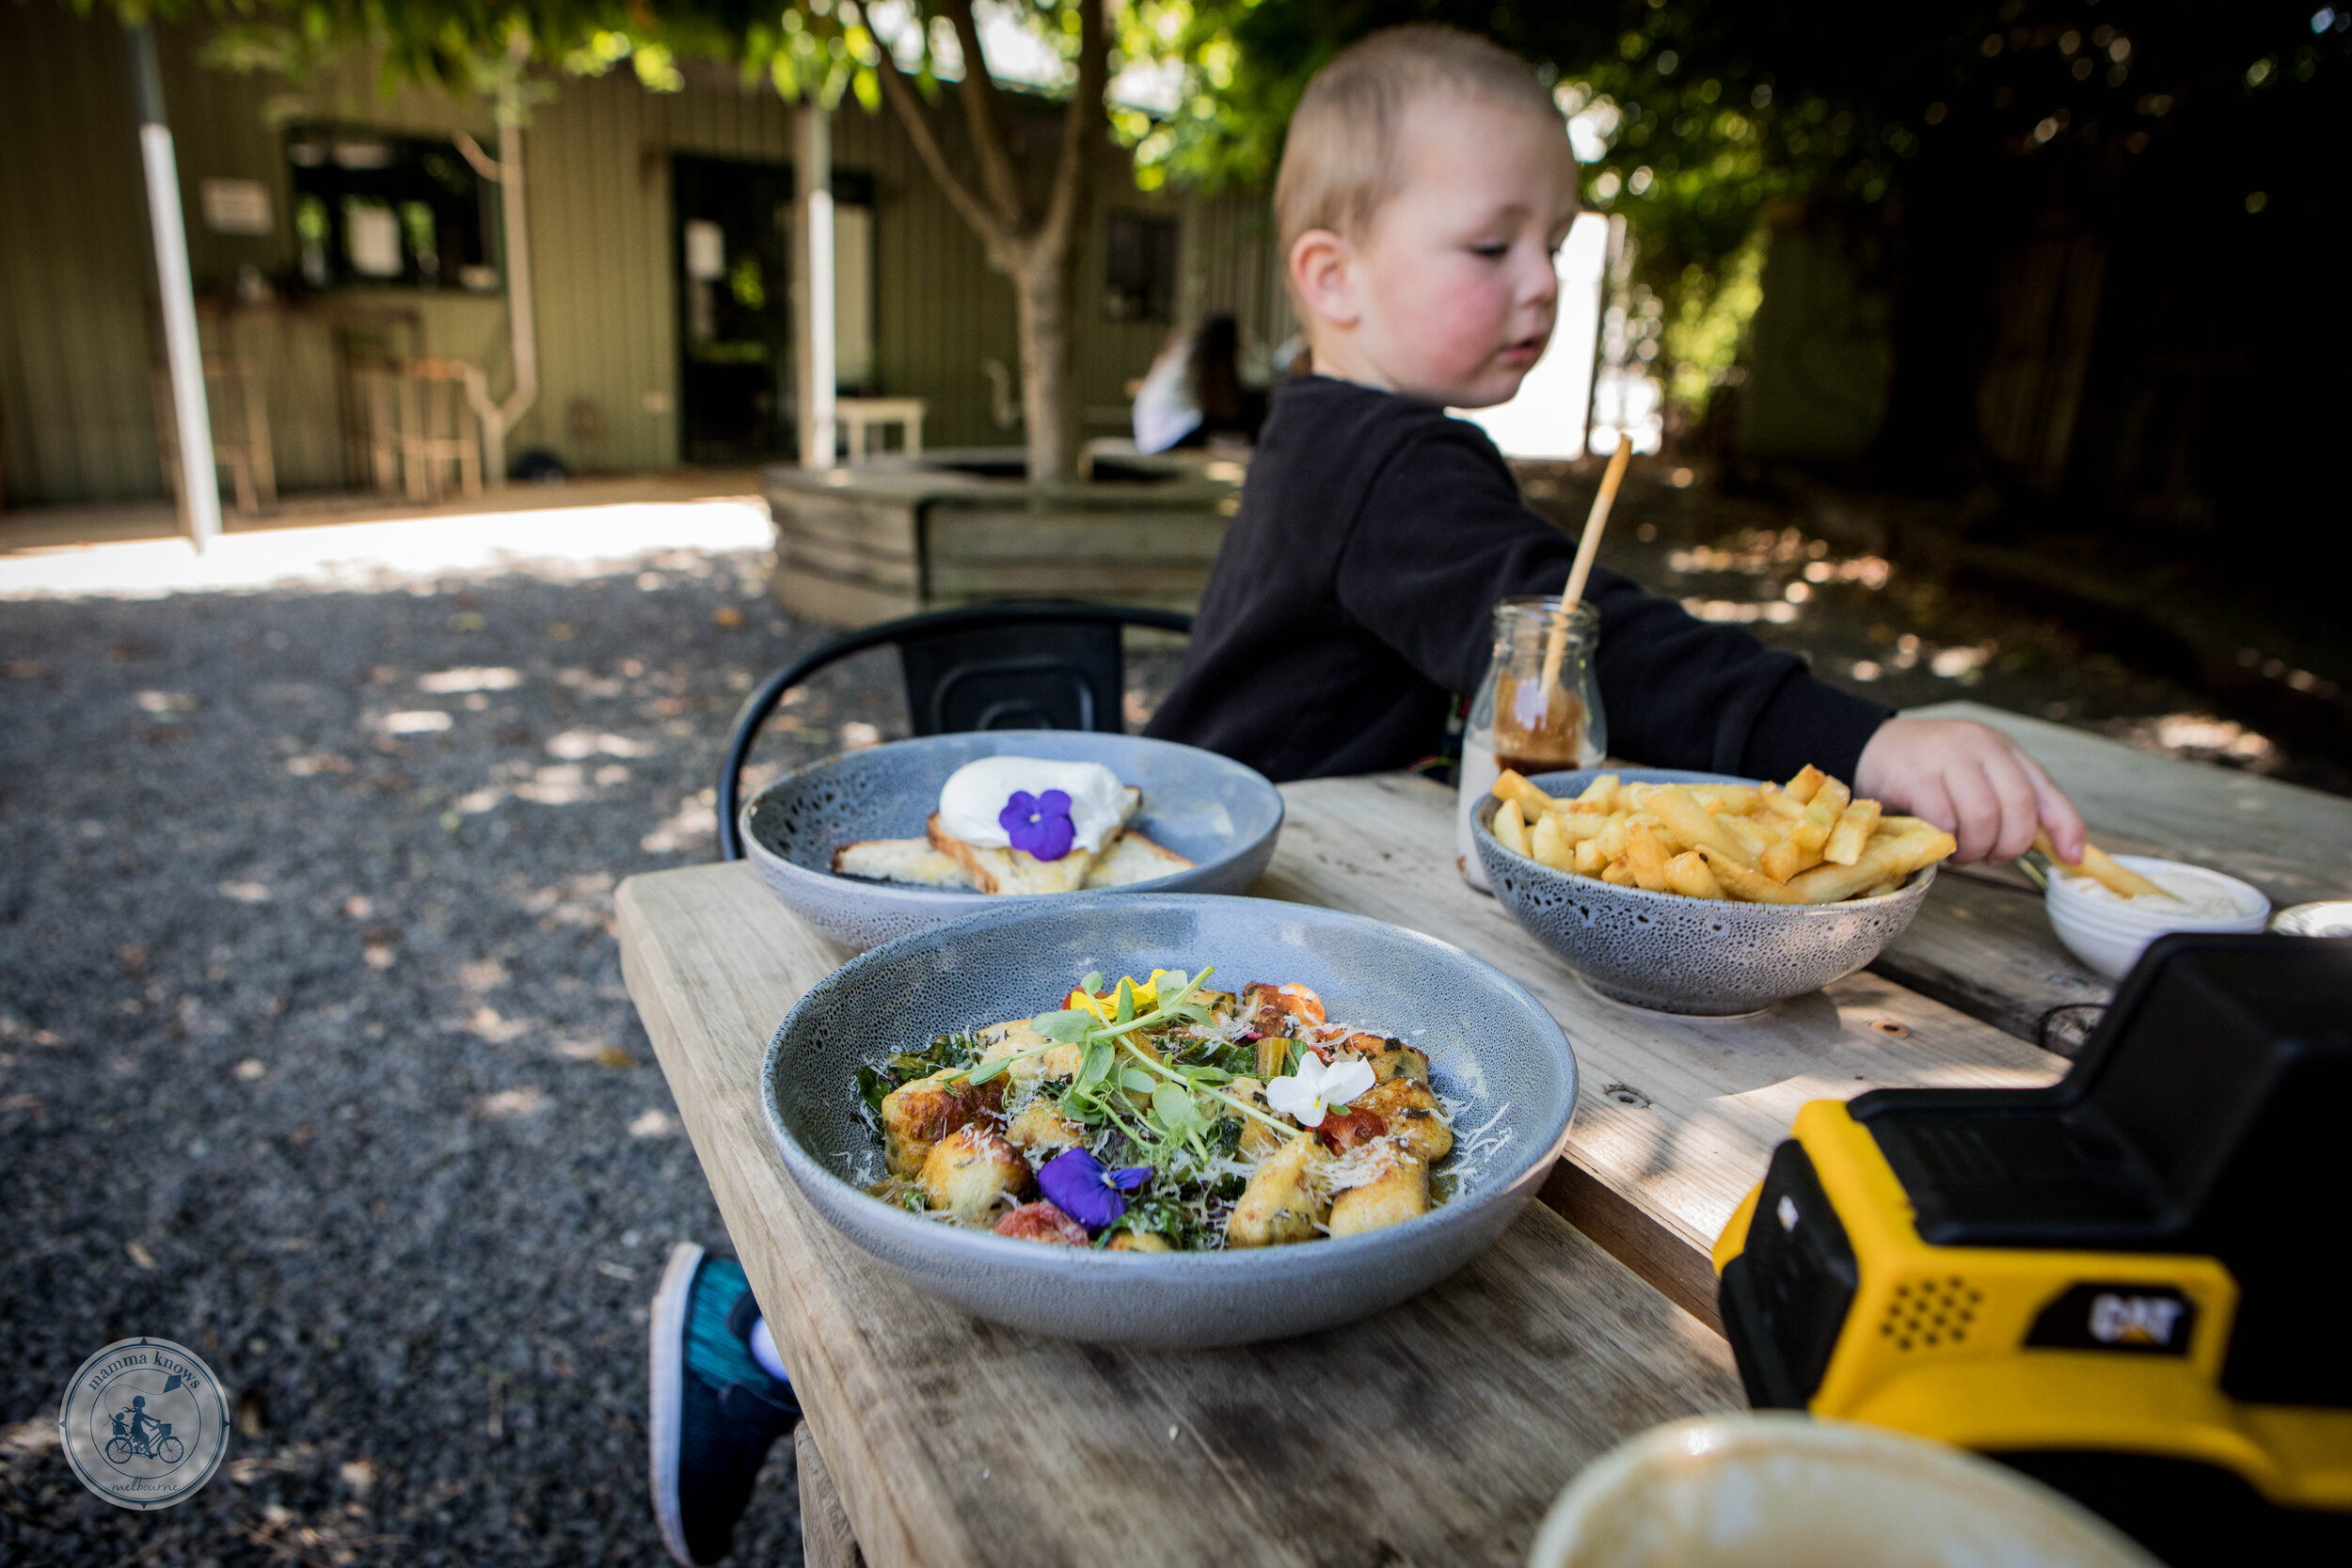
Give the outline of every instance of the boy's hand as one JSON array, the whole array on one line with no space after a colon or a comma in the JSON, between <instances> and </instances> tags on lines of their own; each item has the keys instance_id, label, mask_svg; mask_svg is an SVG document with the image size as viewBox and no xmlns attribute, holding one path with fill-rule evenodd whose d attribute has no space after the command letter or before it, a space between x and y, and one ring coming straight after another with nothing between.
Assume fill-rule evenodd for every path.
<instances>
[{"instance_id":1,"label":"boy's hand","mask_svg":"<svg viewBox=\"0 0 2352 1568\"><path fill-rule=\"evenodd\" d=\"M1956 863L2011 861L2031 847L2037 826L2047 827L2061 858L2072 863L2080 858L2086 829L2073 803L2035 761L2003 732L1968 721L1893 719L1883 724L1866 746L1857 764L1853 793L1882 800L1891 810L1915 814L1957 836Z\"/></svg>"}]
</instances>

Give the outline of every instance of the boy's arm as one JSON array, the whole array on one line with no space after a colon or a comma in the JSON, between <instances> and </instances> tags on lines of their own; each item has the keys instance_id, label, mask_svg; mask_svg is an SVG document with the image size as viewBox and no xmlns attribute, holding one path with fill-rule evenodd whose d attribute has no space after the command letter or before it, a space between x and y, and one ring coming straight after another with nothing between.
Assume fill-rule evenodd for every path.
<instances>
[{"instance_id":1,"label":"boy's arm","mask_svg":"<svg viewBox=\"0 0 2352 1568\"><path fill-rule=\"evenodd\" d=\"M1399 451L1372 486L1337 565L1341 607L1435 683L1462 695L1474 692L1491 655L1491 609L1504 596L1557 593L1564 586L1575 541L1524 507L1510 473L1482 432L1450 420ZM1851 780L1863 748L1893 710L1814 680L1796 656L1767 649L1739 627L1702 622L1614 572L1595 570L1585 595L1601 616L1598 676L1612 752L1648 764L1784 779L1809 763Z\"/></svg>"}]
</instances>

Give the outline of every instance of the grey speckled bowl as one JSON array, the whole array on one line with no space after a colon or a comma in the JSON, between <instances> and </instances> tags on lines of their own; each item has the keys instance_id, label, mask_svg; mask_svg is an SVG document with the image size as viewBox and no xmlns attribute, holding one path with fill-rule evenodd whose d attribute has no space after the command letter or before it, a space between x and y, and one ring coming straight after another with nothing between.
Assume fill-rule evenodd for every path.
<instances>
[{"instance_id":1,"label":"grey speckled bowl","mask_svg":"<svg viewBox=\"0 0 2352 1568\"><path fill-rule=\"evenodd\" d=\"M1196 748L1141 737L1079 731L984 731L920 737L830 757L786 773L742 808L744 847L770 890L795 913L835 940L859 950L992 908L1001 896L838 877L830 870L834 851L860 840L921 837L946 780L967 762L1005 754L1102 763L1144 795L1136 828L1158 844L1197 863L1192 868L1111 892L1245 893L1272 858L1285 809L1282 796L1263 776L1244 765ZM1022 895L1024 903L1086 896L1072 895Z\"/></svg>"},{"instance_id":2,"label":"grey speckled bowl","mask_svg":"<svg viewBox=\"0 0 2352 1568\"><path fill-rule=\"evenodd\" d=\"M1699 1016L1736 1016L1813 990L1862 969L1906 928L1933 881L1931 866L1892 894L1824 906L1802 907L1710 900L1644 891L1557 870L1502 847L1489 830L1499 800L1488 794L1476 808L1474 840L1494 893L1519 923L1603 996L1654 1010ZM1717 774L1667 770L1590 769L1540 775L1532 781L1550 795L1577 795L1601 771L1615 771L1625 782L1750 783Z\"/></svg>"},{"instance_id":3,"label":"grey speckled bowl","mask_svg":"<svg viewBox=\"0 0 2352 1568\"><path fill-rule=\"evenodd\" d=\"M851 961L816 986L783 1022L765 1059L762 1099L784 1162L809 1200L850 1240L916 1286L983 1318L1058 1338L1170 1348L1235 1344L1303 1333L1364 1317L1435 1284L1494 1242L1540 1186L1565 1145L1576 1094L1576 1060L1557 1023L1525 990L1486 963L1446 944L1359 916L1274 901L1229 897L1095 894L1014 903L939 929L904 936ZM888 1205L861 1190L883 1173L881 1150L857 1117L853 1068L940 1033L1046 1011L1079 975L1096 968L1112 974L1216 966L1212 987L1234 988L1252 980L1307 983L1322 994L1331 1018L1390 1032L1427 1051L1438 1091L1467 1105L1455 1125L1465 1134L1491 1119L1505 1140L1461 1169L1462 1189L1432 1212L1378 1232L1262 1250L1163 1255L1101 1252L1018 1241L947 1227Z\"/></svg>"}]
</instances>

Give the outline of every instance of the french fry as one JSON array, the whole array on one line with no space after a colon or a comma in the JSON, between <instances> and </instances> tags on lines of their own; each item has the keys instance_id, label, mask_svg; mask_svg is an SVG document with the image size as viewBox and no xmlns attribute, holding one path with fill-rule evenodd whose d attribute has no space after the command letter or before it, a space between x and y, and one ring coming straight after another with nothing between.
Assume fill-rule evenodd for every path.
<instances>
[{"instance_id":1,"label":"french fry","mask_svg":"<svg viewBox=\"0 0 2352 1568\"><path fill-rule=\"evenodd\" d=\"M1627 855L1636 884L1646 892L1674 892L1666 869L1673 853L1658 831L1646 824L1638 823L1629 830L1627 836Z\"/></svg>"},{"instance_id":2,"label":"french fry","mask_svg":"<svg viewBox=\"0 0 2352 1568\"><path fill-rule=\"evenodd\" d=\"M1604 832L1611 818L1607 816L1583 814L1574 808L1571 801L1565 809L1557 809L1542 814L1541 821L1551 823L1565 844L1571 845L1595 837Z\"/></svg>"},{"instance_id":3,"label":"french fry","mask_svg":"<svg viewBox=\"0 0 2352 1568\"><path fill-rule=\"evenodd\" d=\"M1491 828L1494 836L1506 847L1523 856L1528 854L1530 849L1524 819L1518 800L1507 798L1495 814Z\"/></svg>"},{"instance_id":4,"label":"french fry","mask_svg":"<svg viewBox=\"0 0 2352 1568\"><path fill-rule=\"evenodd\" d=\"M1574 870L1573 855L1575 845L1563 832L1561 816L1546 812L1538 817L1530 834L1530 851L1536 860L1561 870Z\"/></svg>"},{"instance_id":5,"label":"french fry","mask_svg":"<svg viewBox=\"0 0 2352 1568\"><path fill-rule=\"evenodd\" d=\"M1500 799L1518 802L1522 807L1523 820L1556 804L1554 800L1514 769L1504 769L1495 783L1493 792Z\"/></svg>"},{"instance_id":6,"label":"french fry","mask_svg":"<svg viewBox=\"0 0 2352 1568\"><path fill-rule=\"evenodd\" d=\"M1715 817L1718 827L1732 834L1753 857L1759 857L1784 839L1785 835L1778 832L1775 824L1724 811Z\"/></svg>"},{"instance_id":7,"label":"french fry","mask_svg":"<svg viewBox=\"0 0 2352 1568\"><path fill-rule=\"evenodd\" d=\"M1856 863L1864 847L1877 827L1882 812L1881 802L1867 799L1856 799L1847 805L1822 851L1822 858L1834 863L1851 865Z\"/></svg>"},{"instance_id":8,"label":"french fry","mask_svg":"<svg viewBox=\"0 0 2352 1568\"><path fill-rule=\"evenodd\" d=\"M1665 867L1670 891L1690 896L1723 900L1727 895L1698 851L1685 851L1670 860Z\"/></svg>"},{"instance_id":9,"label":"french fry","mask_svg":"<svg viewBox=\"0 0 2352 1568\"><path fill-rule=\"evenodd\" d=\"M2089 877L2123 897L2127 898L2152 894L2163 896L2164 890L2144 876L2118 863L2106 853L2086 840L2079 865L2068 866L2058 855L2046 829L2038 829L2033 847L2072 874Z\"/></svg>"},{"instance_id":10,"label":"french fry","mask_svg":"<svg viewBox=\"0 0 2352 1568\"><path fill-rule=\"evenodd\" d=\"M1836 903L1886 880L1900 880L1917 869L1951 854L1957 843L1949 833L1934 832L1900 835L1882 834L1869 841L1852 866L1822 863L1791 879L1788 889L1809 904Z\"/></svg>"},{"instance_id":11,"label":"french fry","mask_svg":"<svg viewBox=\"0 0 2352 1568\"><path fill-rule=\"evenodd\" d=\"M1755 810L1759 791L1754 786L1736 784L1708 784L1690 786L1692 794L1711 813L1742 816Z\"/></svg>"},{"instance_id":12,"label":"french fry","mask_svg":"<svg viewBox=\"0 0 2352 1568\"><path fill-rule=\"evenodd\" d=\"M1916 870L1954 852L1953 837L1919 817L1886 814L1880 801L1854 796L1847 783L1808 766L1785 784L1652 784L1599 774L1573 799L1550 797L1515 771L1505 770L1494 789L1502 800L1491 830L1504 845L1565 873L1687 896L1796 905L1879 895L1897 890ZM2073 874L2137 879L2094 849Z\"/></svg>"},{"instance_id":13,"label":"french fry","mask_svg":"<svg viewBox=\"0 0 2352 1568\"><path fill-rule=\"evenodd\" d=\"M1819 847L1808 847L1796 837L1792 836L1772 847L1756 861L1757 868L1777 882L1786 883L1794 876L1820 863L1823 857Z\"/></svg>"},{"instance_id":14,"label":"french fry","mask_svg":"<svg viewBox=\"0 0 2352 1568\"><path fill-rule=\"evenodd\" d=\"M1702 806L1686 786L1670 784L1652 789L1645 803L1668 831L1686 849L1710 848L1731 860L1746 864L1754 864L1754 854Z\"/></svg>"},{"instance_id":15,"label":"french fry","mask_svg":"<svg viewBox=\"0 0 2352 1568\"><path fill-rule=\"evenodd\" d=\"M1734 899L1762 903L1801 904L1806 901L1802 896L1758 871L1743 866L1703 847L1699 851L1724 889Z\"/></svg>"},{"instance_id":16,"label":"french fry","mask_svg":"<svg viewBox=\"0 0 2352 1568\"><path fill-rule=\"evenodd\" d=\"M1778 784L1767 782L1757 787L1757 811L1769 819L1787 820L1800 818L1804 816L1803 803L1791 800L1785 789Z\"/></svg>"}]
</instances>

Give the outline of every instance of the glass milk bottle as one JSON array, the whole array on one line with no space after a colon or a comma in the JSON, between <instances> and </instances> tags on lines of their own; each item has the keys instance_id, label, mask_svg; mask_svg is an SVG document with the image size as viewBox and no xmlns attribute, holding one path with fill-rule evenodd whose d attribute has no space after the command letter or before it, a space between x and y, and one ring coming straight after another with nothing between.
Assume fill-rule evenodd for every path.
<instances>
[{"instance_id":1,"label":"glass milk bottle","mask_svg":"<svg viewBox=\"0 0 2352 1568\"><path fill-rule=\"evenodd\" d=\"M1457 828L1457 863L1466 879L1484 892L1489 890L1471 838L1474 809L1506 768L1526 775L1597 766L1605 754L1607 739L1594 661L1599 629L1597 610L1582 603L1562 619L1559 596L1506 597L1494 610L1494 650L1488 670L1470 708L1464 737ZM1554 633L1564 629L1554 651Z\"/></svg>"}]
</instances>

